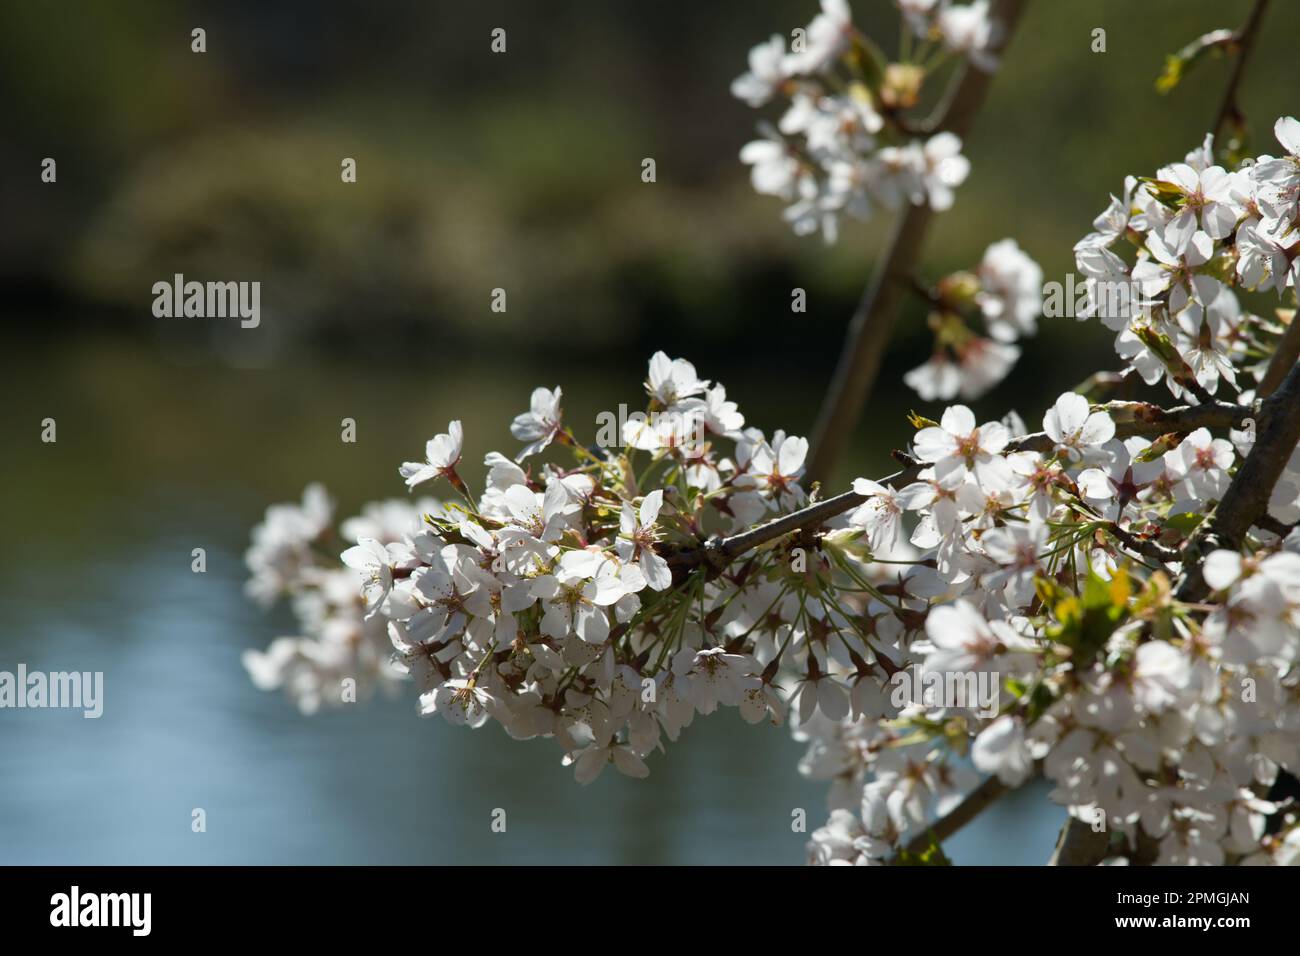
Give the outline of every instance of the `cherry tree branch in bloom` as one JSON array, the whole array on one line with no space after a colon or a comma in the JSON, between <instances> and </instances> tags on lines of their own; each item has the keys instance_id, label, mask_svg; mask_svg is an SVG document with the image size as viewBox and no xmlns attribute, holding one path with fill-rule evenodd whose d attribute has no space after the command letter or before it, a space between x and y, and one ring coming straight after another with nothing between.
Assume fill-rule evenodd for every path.
<instances>
[{"instance_id":1,"label":"cherry tree branch in bloom","mask_svg":"<svg viewBox=\"0 0 1300 956\"><path fill-rule=\"evenodd\" d=\"M848 327L845 344L815 425L808 474L809 481L827 479L861 416L862 408L877 377L884 352L905 293L914 274L934 211L927 205L912 205L901 215L884 256L880 260ZM993 75L972 65L965 65L954 79L933 126L964 138L985 98ZM1025 6L1025 0L1001 0L992 16L1001 28L998 53L1003 50L1013 34Z\"/></svg>"},{"instance_id":2,"label":"cherry tree branch in bloom","mask_svg":"<svg viewBox=\"0 0 1300 956\"><path fill-rule=\"evenodd\" d=\"M1174 586L1177 598L1187 602L1201 601L1209 592L1203 569L1204 558L1218 547L1238 549L1248 529L1267 517L1268 500L1300 437L1300 409L1294 406L1300 395L1282 396L1289 389L1300 388L1295 363L1300 344L1293 320L1278 343L1257 393L1258 416L1266 421L1267 434L1259 433L1251 451L1228 486L1215 509L1183 547L1180 574ZM1242 120L1236 97L1269 0L1257 0L1244 28L1218 41L1238 53L1208 142L1219 141L1225 125L1232 121L1234 143L1240 148ZM1068 817L1051 860L1052 865L1096 865L1105 857L1109 843L1106 831L1099 833L1076 816ZM1188 61L1172 56L1162 79L1164 91L1176 84ZM1193 393L1208 408L1206 388L1192 389L1190 380L1178 383ZM1283 392L1273 393L1285 376Z\"/></svg>"},{"instance_id":3,"label":"cherry tree branch in bloom","mask_svg":"<svg viewBox=\"0 0 1300 956\"><path fill-rule=\"evenodd\" d=\"M1148 721L1194 690L1180 663L1191 644L1148 635L1144 622L1174 614L1222 642L1189 616L1207 608L1169 605L1167 576L1144 576L1138 554L1172 564L1174 555L1156 540L1185 540L1193 529L1167 520L1222 498L1232 461L1227 440L1209 436L1258 417L1267 443L1300 386L1291 379L1263 406L1217 403L1166 409L1138 401L1092 406L1078 393L1064 393L1043 417L1043 431L1016 437L1007 423L978 424L966 406L948 408L939 424L925 421L888 485L856 481L852 492L810 504L799 483L807 443L778 431L769 440L688 363L655 354L645 383L649 405L667 416L653 424L627 421L618 453L598 459L563 425L559 389L537 388L510 433L528 445L513 459L492 451L486 487L475 495L458 478L464 436L457 420L425 445L425 459L398 468L409 488L440 478L463 493L467 504L381 502L340 526L340 540L357 542L331 563L317 546L332 523L329 503L314 489L296 506L271 508L248 556L256 595L313 595L300 637L281 638L244 661L258 687L284 687L306 710L337 701L343 674L388 691L406 676L420 689L420 713L476 728L493 719L521 738L552 738L582 784L609 765L634 778L650 773L645 758L699 715L734 705L749 722L790 720L811 747L806 773L844 775L845 760L863 787L862 820L838 806L810 842L811 861L908 862L908 849L923 839L920 856L1041 768L1073 815L1094 804L1118 821L1128 812L1107 789L1112 765L1130 773L1127 754L1060 740L1061 728L1092 735L1090 701L1118 673L1133 689L1134 720ZM974 694L945 705L901 688L895 676L933 672L976 675ZM552 445L569 447L578 468L528 460ZM896 550L903 509L919 512L910 550ZM1182 852L1176 828L1149 842L1161 860ZM1238 645L1224 664L1240 673L1253 666ZM1274 845L1235 842L1231 852L1281 853ZM1276 805L1258 801L1246 810L1253 827ZM955 760L969 739L971 759L986 783ZM982 689L981 672L998 681L992 698ZM956 550L981 576L963 576ZM762 546L802 531L780 548Z\"/></svg>"},{"instance_id":4,"label":"cherry tree branch in bloom","mask_svg":"<svg viewBox=\"0 0 1300 956\"><path fill-rule=\"evenodd\" d=\"M1203 573L1204 558L1212 551L1222 548L1237 549L1249 528L1264 518L1271 493L1300 439L1300 364L1294 364L1281 387L1262 403L1259 409L1260 422L1255 443L1218 505L1185 546L1181 556L1182 568L1176 587L1176 597L1185 603L1203 600L1210 590ZM1088 823L1072 816L1064 826L1051 865L1095 865L1105 856L1107 845L1104 832L1098 835Z\"/></svg>"},{"instance_id":5,"label":"cherry tree branch in bloom","mask_svg":"<svg viewBox=\"0 0 1300 956\"><path fill-rule=\"evenodd\" d=\"M670 558L676 576L684 576L706 562L719 570L746 552L797 531L806 531L865 502L868 498L853 491L847 491L736 534L706 542L702 548L681 551ZM1200 428L1219 428L1239 427L1255 413L1252 407L1213 401L1206 405L1180 406L1168 409L1145 402L1114 402L1096 406L1096 410L1107 413L1115 423L1115 437L1153 437L1170 433L1185 434ZM1176 559L1177 553L1154 542L1141 542L1125 531L1115 536L1136 552L1165 561ZM1052 452L1055 442L1044 432L1035 432L1010 441L1007 451ZM926 465L915 461L895 473L878 480L880 484L900 489L916 480Z\"/></svg>"},{"instance_id":6,"label":"cherry tree branch in bloom","mask_svg":"<svg viewBox=\"0 0 1300 956\"><path fill-rule=\"evenodd\" d=\"M251 679L261 688L283 687L305 710L340 702L343 679L388 691L407 678L419 689L419 713L473 728L496 722L516 739L550 739L581 784L610 767L633 778L696 718L730 706L749 722L789 723L808 749L799 772L832 782L827 823L809 836L809 863L933 863L932 846L1040 771L1069 813L1054 863L1096 863L1110 848L1133 863L1300 863L1300 823L1272 787L1300 770L1295 663L1300 659L1300 536L1272 537L1300 517L1300 377L1285 326L1244 310L1235 290L1292 297L1300 282L1300 120L1285 116L1273 128L1284 154L1226 170L1216 164L1213 138L1149 178L1131 177L1074 250L1088 292L1079 317L1100 319L1132 373L1148 386L1164 381L1178 407L1061 393L1032 435L1016 414L981 424L967 405L947 406L938 421L922 420L895 474L825 500L806 489L808 441L748 424L721 384L700 378L691 362L655 353L644 381L646 412L626 421L598 415L600 452L589 451L563 421L560 388L536 388L509 433L524 445L513 457L490 451L484 485L472 493L459 476L464 434L457 419L397 471L408 488L443 480L465 501L377 502L333 530L332 505L316 487L297 505L270 507L247 555L255 598L292 597L302 631L245 656ZM968 168L954 133L903 143L876 110L909 110L938 44L985 66L994 45L987 4L898 3L926 52L890 65L852 23L846 0L825 0L805 39L787 53L780 34L755 49L732 90L752 105L788 98L783 125L741 150L759 192L783 197L796 232L833 234L842 212L863 218L874 203L946 209ZM1001 348L1000 369L1041 312L1041 269L1009 239L990 246L978 268L937 281L929 298L936 353L905 380L926 398L971 397L998 376L956 371L947 355ZM884 265L864 317L914 277ZM898 225L915 260L929 217L906 214ZM1275 390L1261 389L1264 356L1290 368ZM977 338L963 320L980 311L991 338ZM830 437L843 444L862 402L846 407L850 424ZM1233 404L1216 399L1220 388L1255 400ZM333 559L325 542L355 543Z\"/></svg>"}]
</instances>

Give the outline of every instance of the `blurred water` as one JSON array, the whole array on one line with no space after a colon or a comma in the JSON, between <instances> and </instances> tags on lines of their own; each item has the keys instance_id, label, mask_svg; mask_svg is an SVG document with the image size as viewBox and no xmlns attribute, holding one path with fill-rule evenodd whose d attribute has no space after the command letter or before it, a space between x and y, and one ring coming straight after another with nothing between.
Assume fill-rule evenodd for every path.
<instances>
[{"instance_id":1,"label":"blurred water","mask_svg":"<svg viewBox=\"0 0 1300 956\"><path fill-rule=\"evenodd\" d=\"M650 757L651 778L635 782L608 771L590 787L578 787L551 742L514 742L494 727L472 732L416 716L413 695L304 718L282 696L255 691L239 664L241 650L263 645L291 624L286 614L264 616L242 597L242 552L249 528L269 501L295 497L308 476L318 475L380 495L391 492L396 451L374 436L342 466L333 424L312 426L310 412L282 410L289 390L315 389L317 402L333 401L312 379L181 368L150 376L116 358L112 390L96 387L103 357L86 366L62 354L6 370L24 385L6 405L11 465L0 488L12 506L12 549L0 557L0 669L104 671L104 717L84 720L79 711L0 710L0 863L128 864L341 863L801 863L806 836L790 832L791 809L806 807L811 827L824 820L824 789L794 769L801 751L784 728L748 727L732 712L699 719L667 753ZM1061 813L1035 792L1011 796L949 843L956 862L1041 863L1049 853ZM333 387L361 409L362 437L372 436L387 395L344 380ZM36 422L54 405L60 422L57 446L39 446ZM294 462L297 434L321 431L317 458ZM190 550L207 548L207 573L192 573ZM426 436L403 422L401 443L418 448ZM476 405L470 384L450 383L467 409ZM191 833L192 809L206 810L207 832ZM230 411L239 394L265 415ZM507 832L491 832L495 808L506 810ZM492 421L493 438L504 436L504 418ZM168 413L186 425L169 432ZM441 422L452 404L439 399Z\"/></svg>"}]
</instances>

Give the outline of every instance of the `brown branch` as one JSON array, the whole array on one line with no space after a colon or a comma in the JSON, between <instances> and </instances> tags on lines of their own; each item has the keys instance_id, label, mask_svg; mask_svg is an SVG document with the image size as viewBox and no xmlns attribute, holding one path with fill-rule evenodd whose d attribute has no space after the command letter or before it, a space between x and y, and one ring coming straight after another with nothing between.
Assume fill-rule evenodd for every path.
<instances>
[{"instance_id":1,"label":"brown branch","mask_svg":"<svg viewBox=\"0 0 1300 956\"><path fill-rule=\"evenodd\" d=\"M1238 46L1239 51L1230 76L1228 85L1213 127L1214 138L1217 144L1224 124L1230 119L1239 124L1243 118L1237 103L1237 95L1262 19L1263 14L1268 5L1268 0L1257 0L1244 27L1233 36L1233 43Z\"/></svg>"},{"instance_id":2,"label":"brown branch","mask_svg":"<svg viewBox=\"0 0 1300 956\"><path fill-rule=\"evenodd\" d=\"M1290 535L1300 524L1296 523L1287 524L1266 513L1255 522L1258 527L1284 539Z\"/></svg>"},{"instance_id":3,"label":"brown branch","mask_svg":"<svg viewBox=\"0 0 1300 956\"><path fill-rule=\"evenodd\" d=\"M969 823L985 809L1014 788L1003 783L995 776L990 776L973 790L952 810L929 827L916 835L905 845L904 852L908 854L921 854L934 843L941 843Z\"/></svg>"},{"instance_id":4,"label":"brown branch","mask_svg":"<svg viewBox=\"0 0 1300 956\"><path fill-rule=\"evenodd\" d=\"M907 285L915 270L933 213L927 205L910 205L899 219L888 248L875 270L849 325L844 347L813 431L812 454L807 471L812 480L826 480L860 418L862 408L875 380ZM992 76L967 63L954 79L943 102L937 127L965 138L991 84ZM1027 0L1001 0L992 16L1001 27L999 54L1012 35Z\"/></svg>"},{"instance_id":5,"label":"brown branch","mask_svg":"<svg viewBox=\"0 0 1300 956\"><path fill-rule=\"evenodd\" d=\"M1053 854L1049 861L1050 866L1092 866L1104 859L1109 846L1109 834L1108 830L1095 831L1091 825L1071 816L1062 828Z\"/></svg>"},{"instance_id":6,"label":"brown branch","mask_svg":"<svg viewBox=\"0 0 1300 956\"><path fill-rule=\"evenodd\" d=\"M1264 398L1271 394L1291 370L1300 356L1300 312L1292 317L1276 347L1265 374L1257 390L1257 397Z\"/></svg>"},{"instance_id":7,"label":"brown branch","mask_svg":"<svg viewBox=\"0 0 1300 956\"><path fill-rule=\"evenodd\" d=\"M1134 401L1115 401L1093 407L1108 413L1116 425L1116 437L1123 438L1136 436L1153 437L1172 432L1187 433L1203 427L1209 429L1239 428L1257 412L1253 407L1216 401L1197 405L1179 406L1168 409L1146 402Z\"/></svg>"},{"instance_id":8,"label":"brown branch","mask_svg":"<svg viewBox=\"0 0 1300 956\"><path fill-rule=\"evenodd\" d=\"M1153 559L1165 564L1180 561L1180 552L1174 549L1166 547L1153 540L1140 538L1113 522L1108 522L1105 530L1131 551Z\"/></svg>"},{"instance_id":9,"label":"brown branch","mask_svg":"<svg viewBox=\"0 0 1300 956\"><path fill-rule=\"evenodd\" d=\"M743 553L794 532L813 530L828 520L865 502L867 497L848 491L725 538L715 536L701 546L682 549L667 556L677 581L706 563L718 572ZM1238 426L1256 414L1255 408L1218 402L1205 405L1181 406L1167 409L1145 402L1113 402L1093 407L1109 414L1115 422L1117 437L1154 437L1169 433L1186 433L1201 427L1223 429ZM1035 451L1046 454L1054 450L1054 442L1045 432L1036 432L1011 440L1006 451ZM913 462L902 469L877 481L899 490L916 480L927 463Z\"/></svg>"},{"instance_id":10,"label":"brown branch","mask_svg":"<svg viewBox=\"0 0 1300 956\"><path fill-rule=\"evenodd\" d=\"M1239 549L1248 530L1267 513L1267 506L1275 485L1300 440L1300 363L1293 366L1279 388L1261 403L1255 442L1212 514L1204 520L1183 549L1183 572L1177 584L1176 597L1185 602L1201 601L1209 591L1200 570L1204 557L1217 548Z\"/></svg>"}]
</instances>

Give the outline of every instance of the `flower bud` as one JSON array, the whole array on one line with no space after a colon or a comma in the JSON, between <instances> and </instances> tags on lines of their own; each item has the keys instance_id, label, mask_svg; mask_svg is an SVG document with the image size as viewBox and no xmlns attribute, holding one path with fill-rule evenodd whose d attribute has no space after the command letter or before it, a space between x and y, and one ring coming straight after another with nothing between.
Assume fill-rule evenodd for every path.
<instances>
[{"instance_id":1,"label":"flower bud","mask_svg":"<svg viewBox=\"0 0 1300 956\"><path fill-rule=\"evenodd\" d=\"M918 101L925 73L923 68L916 64L892 63L886 67L881 92L881 102L888 108L905 110L914 107Z\"/></svg>"}]
</instances>

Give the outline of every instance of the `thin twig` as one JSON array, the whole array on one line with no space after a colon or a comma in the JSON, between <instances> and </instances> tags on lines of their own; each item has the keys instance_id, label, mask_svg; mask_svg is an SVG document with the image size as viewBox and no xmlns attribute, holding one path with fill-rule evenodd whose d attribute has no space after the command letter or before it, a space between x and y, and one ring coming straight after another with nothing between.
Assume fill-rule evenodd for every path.
<instances>
[{"instance_id":1,"label":"thin twig","mask_svg":"<svg viewBox=\"0 0 1300 956\"><path fill-rule=\"evenodd\" d=\"M1200 403L1213 403L1215 400L1213 396L1193 375L1179 381L1180 385L1196 397Z\"/></svg>"},{"instance_id":2,"label":"thin twig","mask_svg":"<svg viewBox=\"0 0 1300 956\"><path fill-rule=\"evenodd\" d=\"M1132 367L1119 372L1099 371L1078 384L1071 390L1080 393L1093 402L1118 397L1125 393L1132 394L1139 379Z\"/></svg>"},{"instance_id":3,"label":"thin twig","mask_svg":"<svg viewBox=\"0 0 1300 956\"><path fill-rule=\"evenodd\" d=\"M1105 529L1128 549L1137 553L1154 559L1164 564L1180 561L1180 554L1177 550L1166 547L1153 540L1140 538L1120 526L1115 522L1108 522Z\"/></svg>"},{"instance_id":4,"label":"thin twig","mask_svg":"<svg viewBox=\"0 0 1300 956\"><path fill-rule=\"evenodd\" d=\"M1254 42L1258 34L1263 14L1268 5L1269 0L1257 0L1244 27L1234 35L1233 39L1240 49L1233 66L1228 85L1213 127L1214 136L1217 144L1224 125L1230 118L1240 123L1241 113L1237 103L1237 95Z\"/></svg>"}]
</instances>

